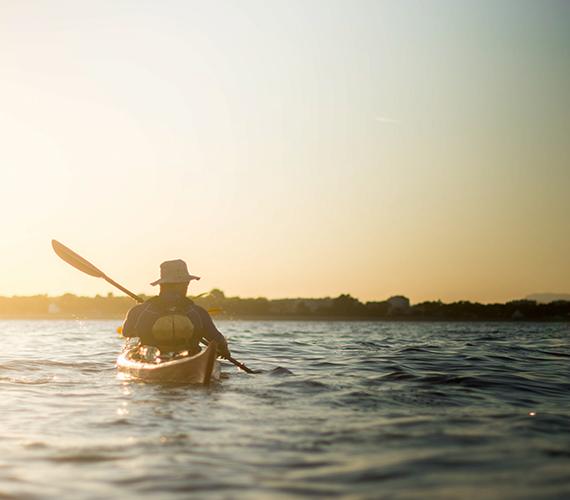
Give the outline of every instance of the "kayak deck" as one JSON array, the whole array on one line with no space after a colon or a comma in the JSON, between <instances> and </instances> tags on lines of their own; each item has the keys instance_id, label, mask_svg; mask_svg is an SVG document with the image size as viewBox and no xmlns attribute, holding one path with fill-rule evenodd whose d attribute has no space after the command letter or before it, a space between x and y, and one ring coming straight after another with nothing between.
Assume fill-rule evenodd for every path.
<instances>
[{"instance_id":1,"label":"kayak deck","mask_svg":"<svg viewBox=\"0 0 570 500\"><path fill-rule=\"evenodd\" d=\"M151 382L180 383L208 385L213 380L220 380L220 363L216 360L217 354L217 346L216 342L211 342L205 349L193 356L183 355L169 359L157 357L153 360L149 360L140 356L140 346L128 349L119 355L116 365L119 373L126 375L130 378Z\"/></svg>"}]
</instances>

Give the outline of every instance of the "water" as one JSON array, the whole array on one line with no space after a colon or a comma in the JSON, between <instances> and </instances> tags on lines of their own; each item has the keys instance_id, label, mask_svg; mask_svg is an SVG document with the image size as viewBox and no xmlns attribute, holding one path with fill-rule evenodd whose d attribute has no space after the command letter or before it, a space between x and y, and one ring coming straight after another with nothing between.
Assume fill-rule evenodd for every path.
<instances>
[{"instance_id":1,"label":"water","mask_svg":"<svg viewBox=\"0 0 570 500\"><path fill-rule=\"evenodd\" d=\"M3 347L0 357L0 496L22 498L188 498L315 498L568 498L570 491L570 324L299 322L218 322L227 335L236 358L267 372L250 376L224 363L225 380L213 389L154 385L118 380L113 364L123 342L114 332L118 321L2 321Z\"/></svg>"}]
</instances>

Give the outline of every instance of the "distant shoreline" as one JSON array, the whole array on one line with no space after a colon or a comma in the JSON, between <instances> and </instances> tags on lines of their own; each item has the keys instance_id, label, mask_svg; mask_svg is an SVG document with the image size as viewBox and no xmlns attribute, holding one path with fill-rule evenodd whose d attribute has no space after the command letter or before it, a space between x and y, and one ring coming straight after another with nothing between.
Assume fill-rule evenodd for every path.
<instances>
[{"instance_id":1,"label":"distant shoreline","mask_svg":"<svg viewBox=\"0 0 570 500\"><path fill-rule=\"evenodd\" d=\"M226 297L222 291L214 289L206 295L190 298L198 305L210 312L215 320L314 321L375 321L424 322L445 321L482 322L489 321L508 322L513 321L570 322L570 301L543 303L527 299L515 300L505 303L483 304L466 301L447 303L438 300L411 304L407 297L399 295L380 301L363 302L345 293L333 298L329 297L313 299L300 298L280 299ZM0 319L76 320L111 320L122 321L128 312L135 304L130 297L109 295L105 296L85 297L66 294L58 297L43 295L27 297L0 297Z\"/></svg>"},{"instance_id":2,"label":"distant shoreline","mask_svg":"<svg viewBox=\"0 0 570 500\"><path fill-rule=\"evenodd\" d=\"M395 322L410 323L525 323L570 323L570 318L518 319L503 319L499 318L491 319L433 318L403 317L363 317L341 316L242 316L212 315L214 321L267 321L284 322L288 321L295 322L358 322L391 323ZM110 321L114 320L121 323L124 319L124 315L119 316L107 315L90 315L82 316L70 314L5 315L0 313L0 321L7 320L38 320L45 321L49 320L58 321L66 320L89 321Z\"/></svg>"}]
</instances>

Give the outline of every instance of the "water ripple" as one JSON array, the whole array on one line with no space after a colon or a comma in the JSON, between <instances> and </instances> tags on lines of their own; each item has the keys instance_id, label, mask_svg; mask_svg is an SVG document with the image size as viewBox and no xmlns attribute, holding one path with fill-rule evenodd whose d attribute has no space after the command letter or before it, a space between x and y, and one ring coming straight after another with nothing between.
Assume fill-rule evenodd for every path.
<instances>
[{"instance_id":1,"label":"water ripple","mask_svg":"<svg viewBox=\"0 0 570 500\"><path fill-rule=\"evenodd\" d=\"M221 322L219 326L229 337L235 357L264 372L253 377L224 362L224 381L210 389L133 383L116 377L114 362L121 345L113 321L5 321L1 325L8 338L0 357L3 426L0 430L0 496L10 498L117 498L147 495L183 499L192 494L214 498L477 498L563 498L570 489L570 423L569 390L570 327L566 324L499 323Z\"/></svg>"}]
</instances>

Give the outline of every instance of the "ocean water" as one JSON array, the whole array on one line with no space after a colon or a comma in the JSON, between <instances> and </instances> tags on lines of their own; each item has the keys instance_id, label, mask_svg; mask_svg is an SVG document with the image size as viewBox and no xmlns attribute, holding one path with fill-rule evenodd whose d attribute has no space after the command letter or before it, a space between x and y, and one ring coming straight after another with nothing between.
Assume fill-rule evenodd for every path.
<instances>
[{"instance_id":1,"label":"ocean water","mask_svg":"<svg viewBox=\"0 0 570 500\"><path fill-rule=\"evenodd\" d=\"M119 321L1 321L2 345L0 356L0 497L15 498L297 498L405 499L412 498L570 498L570 324L511 323L419 323L219 321L219 328L228 336L234 357L265 373L251 376L224 362L222 382L208 389L184 386L154 385L118 379L113 365L123 343L115 332Z\"/></svg>"}]
</instances>

